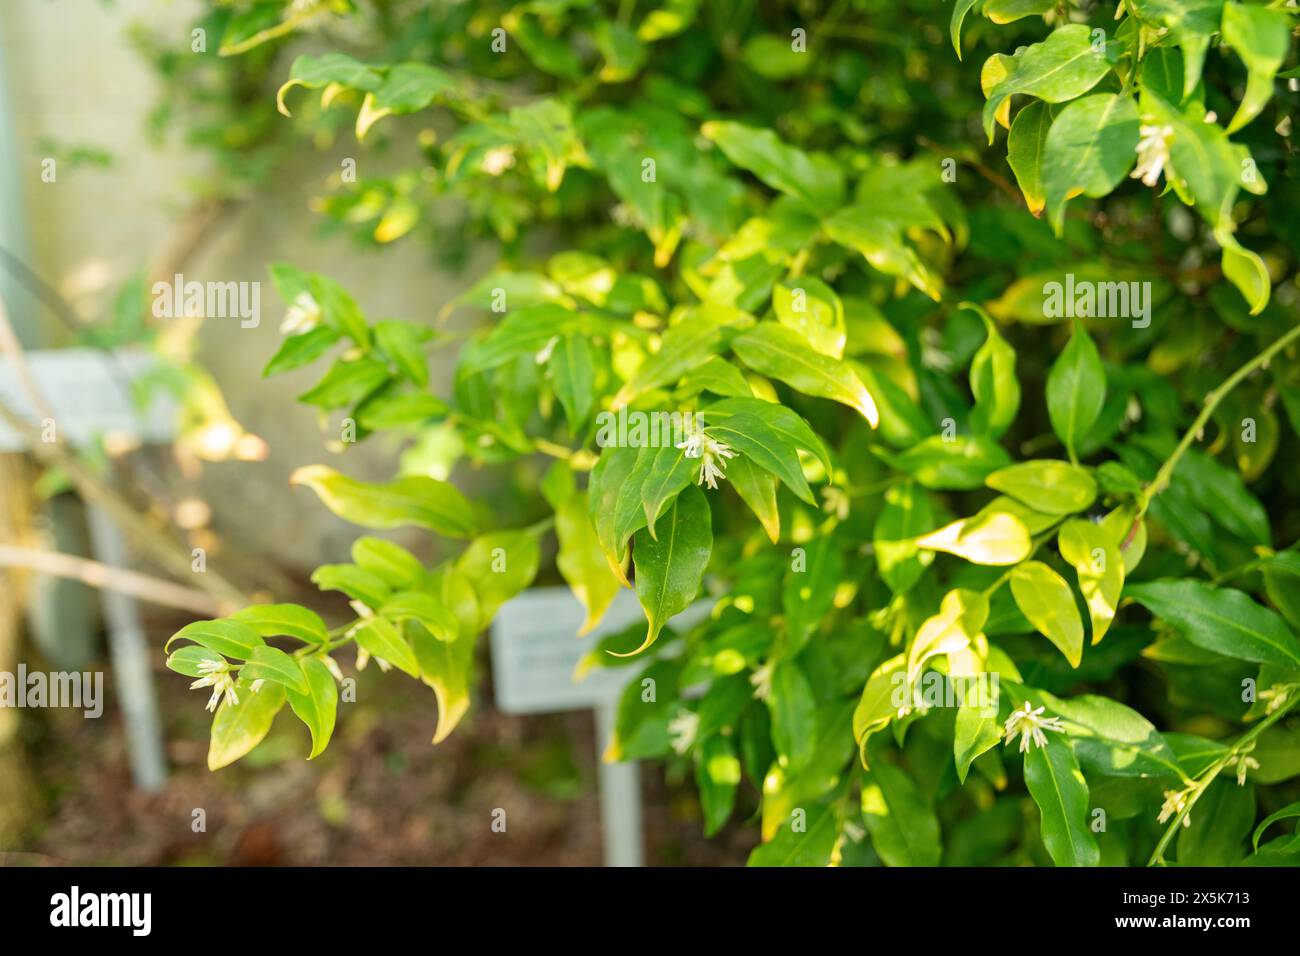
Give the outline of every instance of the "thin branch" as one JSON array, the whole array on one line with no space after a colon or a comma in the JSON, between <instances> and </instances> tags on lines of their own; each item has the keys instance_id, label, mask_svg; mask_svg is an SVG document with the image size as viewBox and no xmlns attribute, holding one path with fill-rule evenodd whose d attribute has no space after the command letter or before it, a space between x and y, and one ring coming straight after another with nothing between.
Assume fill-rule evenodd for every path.
<instances>
[{"instance_id":1,"label":"thin branch","mask_svg":"<svg viewBox=\"0 0 1300 956\"><path fill-rule=\"evenodd\" d=\"M55 551L0 544L0 567L21 567L39 573L77 580L92 587L117 591L157 605L170 607L209 617L223 616L238 609L238 605L222 600L202 591L127 569L118 568L78 556Z\"/></svg>"},{"instance_id":2,"label":"thin branch","mask_svg":"<svg viewBox=\"0 0 1300 956\"><path fill-rule=\"evenodd\" d=\"M1174 451L1161 467L1155 477L1143 491L1141 499L1141 510L1144 514L1147 506L1151 500L1168 486L1177 465L1187 450L1202 434L1211 417L1226 396L1250 374L1267 365L1272 357L1300 337L1300 325L1297 325L1242 366L1219 386L1207 395L1203 408Z\"/></svg>"}]
</instances>

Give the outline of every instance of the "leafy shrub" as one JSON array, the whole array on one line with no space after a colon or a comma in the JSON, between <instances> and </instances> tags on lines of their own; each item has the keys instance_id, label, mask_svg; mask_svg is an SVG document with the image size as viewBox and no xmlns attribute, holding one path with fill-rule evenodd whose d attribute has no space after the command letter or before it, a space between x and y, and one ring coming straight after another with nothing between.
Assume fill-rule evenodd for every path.
<instances>
[{"instance_id":1,"label":"leafy shrub","mask_svg":"<svg viewBox=\"0 0 1300 956\"><path fill-rule=\"evenodd\" d=\"M345 443L388 431L409 441L394 481L369 485L322 464L297 473L331 511L367 528L422 527L465 547L431 569L392 542L361 537L349 563L318 568L314 583L348 596L358 616L332 629L301 606L261 606L182 629L168 665L215 689L210 766L223 767L254 748L286 702L323 751L335 724L342 647L431 685L438 699L437 743L469 709L477 638L502 603L554 566L596 624L620 588L635 587L648 624L607 638L589 666L634 668L608 758L661 759L693 767L708 833L756 795L763 841L751 863L1300 863L1300 843L1275 825L1299 814L1300 728L1289 716L1300 688L1300 552L1275 546L1296 537L1294 429L1300 428L1295 266L1297 203L1290 119L1277 113L1278 82L1294 88L1293 9L1231 1L1123 0L1116 14L1091 4L957 0L946 32L930 5L854 0L817 14L814 4L528 2L523 4L337 3L254 3L212 14L225 55L282 44L294 30L347 25L348 48L298 54L278 95L278 109L330 138L353 116L356 140L417 143L420 162L339 182L320 208L371 247L422 234L457 249L485 235L500 241L500 264L428 322L372 321L336 281L282 263L271 272L290 313L271 375L335 356L304 402L343 417ZM466 498L447 478L458 465L510 469L528 502L513 515ZM428 350L459 348L450 396L429 392ZM678 632L672 618L702 598L712 614ZM443 324L452 312L485 319L467 338Z\"/></svg>"}]
</instances>

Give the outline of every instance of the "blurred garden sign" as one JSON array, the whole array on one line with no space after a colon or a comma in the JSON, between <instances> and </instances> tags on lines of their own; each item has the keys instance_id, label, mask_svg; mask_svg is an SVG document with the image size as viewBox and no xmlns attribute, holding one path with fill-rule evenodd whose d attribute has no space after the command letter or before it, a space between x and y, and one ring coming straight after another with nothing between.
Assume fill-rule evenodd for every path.
<instances>
[{"instance_id":1,"label":"blurred garden sign","mask_svg":"<svg viewBox=\"0 0 1300 956\"><path fill-rule=\"evenodd\" d=\"M611 740L619 697L636 668L592 668L580 678L575 674L587 653L603 653L597 648L602 638L645 620L632 591L621 591L601 622L589 635L577 636L587 612L566 587L529 589L504 605L493 623L491 635L493 678L498 708L509 714L528 714L594 708L596 723L603 846L606 866L641 866L643 862L639 762L606 762L602 757ZM694 620L708 612L706 604L689 608L682 616Z\"/></svg>"},{"instance_id":2,"label":"blurred garden sign","mask_svg":"<svg viewBox=\"0 0 1300 956\"><path fill-rule=\"evenodd\" d=\"M107 352L91 349L65 349L27 352L25 360L38 394L49 401L48 419L39 414L22 379L10 362L0 362L0 401L37 424L43 439L84 446L107 432L120 433L142 443L163 443L171 440L174 412L159 401L143 412L131 400L131 383L148 372L153 362L147 354L133 351ZM124 717L133 778L137 786L148 791L162 787L166 774L161 730L151 677L146 639L134 598L107 588L102 595L114 675ZM127 554L122 532L98 505L86 502L94 558L111 567L125 567ZM0 419L0 451L25 451L26 438Z\"/></svg>"}]
</instances>

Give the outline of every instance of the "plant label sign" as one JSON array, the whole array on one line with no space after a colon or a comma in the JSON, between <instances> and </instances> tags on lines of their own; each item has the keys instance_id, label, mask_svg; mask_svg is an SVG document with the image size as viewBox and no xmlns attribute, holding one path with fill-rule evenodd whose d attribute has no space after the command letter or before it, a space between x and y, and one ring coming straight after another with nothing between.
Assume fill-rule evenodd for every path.
<instances>
[{"instance_id":1,"label":"plant label sign","mask_svg":"<svg viewBox=\"0 0 1300 956\"><path fill-rule=\"evenodd\" d=\"M41 420L14 365L0 356L0 399L39 428L43 440L82 448L109 432L122 433L144 443L167 443L174 433L175 405L159 399L144 410L133 398L133 383L149 373L155 364L153 358L142 350L105 351L91 348L71 348L25 352L26 363L37 390L49 405L50 420ZM102 593L110 656L126 731L129 757L136 786L147 791L161 789L166 773L161 724L153 687L149 644L134 598L105 588ZM126 568L129 554L120 530L102 509L89 500L86 504L93 556L103 564ZM0 419L0 452L22 452L27 446L26 437Z\"/></svg>"},{"instance_id":2,"label":"plant label sign","mask_svg":"<svg viewBox=\"0 0 1300 956\"><path fill-rule=\"evenodd\" d=\"M582 658L594 649L602 638L646 619L632 590L620 590L601 622L590 634L578 637L586 611L566 587L528 589L502 606L491 628L492 669L497 706L508 714L529 714L593 708L595 712L603 841L606 866L641 866L644 857L641 823L640 767L636 762L607 763L600 759L612 736L617 702L622 689L641 669L635 665L590 669L581 680L575 680L575 672ZM675 621L697 620L708 613L708 602L700 602L684 611Z\"/></svg>"},{"instance_id":3,"label":"plant label sign","mask_svg":"<svg viewBox=\"0 0 1300 956\"><path fill-rule=\"evenodd\" d=\"M26 361L37 388L49 403L54 428L51 439L83 448L98 436L112 431L138 438L142 443L166 443L173 434L174 406L164 401L154 401L148 409L141 409L133 399L131 384L152 369L153 359L145 352L133 350L110 352L88 348L72 348L26 352ZM31 421L46 434L47 423L40 420L13 365L0 360L0 400ZM19 452L26 447L25 439L0 419L0 452Z\"/></svg>"}]
</instances>

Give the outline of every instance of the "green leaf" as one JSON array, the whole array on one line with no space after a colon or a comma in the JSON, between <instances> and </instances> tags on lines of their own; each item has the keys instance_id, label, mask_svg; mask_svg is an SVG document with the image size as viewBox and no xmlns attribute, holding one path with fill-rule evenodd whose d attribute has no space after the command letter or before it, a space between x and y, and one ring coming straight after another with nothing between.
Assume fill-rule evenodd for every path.
<instances>
[{"instance_id":1,"label":"green leaf","mask_svg":"<svg viewBox=\"0 0 1300 956\"><path fill-rule=\"evenodd\" d=\"M697 596L712 548L711 512L706 497L698 488L691 485L680 494L662 519L657 539L642 530L635 534L633 550L637 596L647 616L648 626L646 637L641 646L630 654L638 654L652 645L669 619L689 606Z\"/></svg>"},{"instance_id":2,"label":"green leaf","mask_svg":"<svg viewBox=\"0 0 1300 956\"><path fill-rule=\"evenodd\" d=\"M797 664L789 657L777 662L773 667L771 687L766 701L771 715L772 739L780 766L791 772L801 769L813 754L816 737L816 701L809 681Z\"/></svg>"},{"instance_id":3,"label":"green leaf","mask_svg":"<svg viewBox=\"0 0 1300 956\"><path fill-rule=\"evenodd\" d=\"M902 481L886 489L884 503L873 530L873 546L878 570L882 578L895 594L905 593L913 586L934 558L930 553L921 553L915 540L918 534L933 527L935 518L929 496L910 481Z\"/></svg>"},{"instance_id":4,"label":"green leaf","mask_svg":"<svg viewBox=\"0 0 1300 956\"><path fill-rule=\"evenodd\" d=\"M530 530L490 532L476 539L457 560L456 569L471 583L478 600L479 613L478 630L485 628L491 622L500 606L532 583L537 573L540 561L538 536Z\"/></svg>"},{"instance_id":5,"label":"green leaf","mask_svg":"<svg viewBox=\"0 0 1300 956\"><path fill-rule=\"evenodd\" d=\"M695 482L700 470L699 460L686 457L684 448L667 446L654 449L639 458L638 466L629 482L630 486L639 487L644 521L637 524L646 526L651 536L656 538L656 523L666 504L685 488Z\"/></svg>"},{"instance_id":6,"label":"green leaf","mask_svg":"<svg viewBox=\"0 0 1300 956\"><path fill-rule=\"evenodd\" d=\"M867 766L867 743L872 735L884 729L896 716L900 707L899 696L905 702L908 696L904 690L910 686L907 680L907 654L900 653L877 666L865 684L852 718L853 737L858 744L863 767Z\"/></svg>"},{"instance_id":7,"label":"green leaf","mask_svg":"<svg viewBox=\"0 0 1300 956\"><path fill-rule=\"evenodd\" d=\"M285 690L279 683L268 683L255 693L251 691L248 681L240 677L235 686L238 703L233 705L224 696L213 720L207 763L209 770L214 771L229 765L247 754L261 742L269 731L275 717L285 702Z\"/></svg>"},{"instance_id":8,"label":"green leaf","mask_svg":"<svg viewBox=\"0 0 1300 956\"><path fill-rule=\"evenodd\" d=\"M829 286L812 276L803 276L778 282L773 288L772 306L779 322L799 334L813 350L837 360L843 358L846 339L846 326L843 306L837 294Z\"/></svg>"},{"instance_id":9,"label":"green leaf","mask_svg":"<svg viewBox=\"0 0 1300 956\"><path fill-rule=\"evenodd\" d=\"M776 494L777 480L774 475L761 469L747 457L739 456L728 462L726 478L741 498L758 518L769 538L774 544L778 542L780 534L780 518Z\"/></svg>"},{"instance_id":10,"label":"green leaf","mask_svg":"<svg viewBox=\"0 0 1300 956\"><path fill-rule=\"evenodd\" d=\"M1073 667L1078 667L1081 661L1083 642L1083 625L1070 588L1066 581L1044 563L1037 561L1027 561L1012 570L1010 581L1011 590L1017 604L1028 620L1060 650Z\"/></svg>"},{"instance_id":11,"label":"green leaf","mask_svg":"<svg viewBox=\"0 0 1300 956\"><path fill-rule=\"evenodd\" d=\"M931 806L911 778L902 769L881 761L864 776L861 797L863 818L871 835L873 846L887 866L938 866L942 855L939 823Z\"/></svg>"},{"instance_id":12,"label":"green leaf","mask_svg":"<svg viewBox=\"0 0 1300 956\"><path fill-rule=\"evenodd\" d=\"M372 608L378 608L387 597L391 589L380 576L355 565L339 564L319 566L312 574L311 581L322 591L337 590Z\"/></svg>"},{"instance_id":13,"label":"green leaf","mask_svg":"<svg viewBox=\"0 0 1300 956\"><path fill-rule=\"evenodd\" d=\"M372 617L364 620L357 628L355 638L357 645L373 656L389 663L413 677L420 678L420 667L411 646L402 636L392 622L384 618Z\"/></svg>"},{"instance_id":14,"label":"green leaf","mask_svg":"<svg viewBox=\"0 0 1300 956\"><path fill-rule=\"evenodd\" d=\"M304 693L299 693L289 688L286 692L291 709L308 728L311 735L312 745L308 759L312 759L324 751L332 736L336 721L338 694L337 686L327 666L318 657L305 657L300 662L309 689Z\"/></svg>"},{"instance_id":15,"label":"green leaf","mask_svg":"<svg viewBox=\"0 0 1300 956\"><path fill-rule=\"evenodd\" d=\"M875 270L904 279L936 302L942 300L943 288L942 278L924 263L913 248L904 241L903 228L899 223L878 214L874 205L867 203L860 203L845 208L823 221L822 228L829 239L861 254Z\"/></svg>"},{"instance_id":16,"label":"green leaf","mask_svg":"<svg viewBox=\"0 0 1300 956\"><path fill-rule=\"evenodd\" d=\"M230 616L229 620L248 625L263 637L282 635L290 636L310 644L323 644L328 641L327 630L319 615L309 609L293 604L271 604L267 605L251 605Z\"/></svg>"},{"instance_id":17,"label":"green leaf","mask_svg":"<svg viewBox=\"0 0 1300 956\"><path fill-rule=\"evenodd\" d=\"M556 395L564 409L571 433L578 434L589 414L595 399L595 368L591 345L585 337L576 335L567 335L557 343L548 362Z\"/></svg>"},{"instance_id":18,"label":"green leaf","mask_svg":"<svg viewBox=\"0 0 1300 956\"><path fill-rule=\"evenodd\" d=\"M382 84L374 93L374 107L379 110L395 113L411 113L425 108L436 98L456 91L455 81L445 72L427 64L415 62L405 62L393 66L388 72Z\"/></svg>"},{"instance_id":19,"label":"green leaf","mask_svg":"<svg viewBox=\"0 0 1300 956\"><path fill-rule=\"evenodd\" d=\"M835 595L844 571L843 557L833 536L824 532L812 539L804 548L806 560L801 570L791 569L786 572L782 590L782 608L784 612L788 643L786 653L793 658L811 637L821 622L833 609Z\"/></svg>"},{"instance_id":20,"label":"green leaf","mask_svg":"<svg viewBox=\"0 0 1300 956\"><path fill-rule=\"evenodd\" d=\"M598 624L619 590L621 584L611 571L601 549L597 534L588 516L588 501L586 492L576 492L555 509L556 532L559 544L556 560L557 567L574 594L586 609L586 617L579 634L586 635Z\"/></svg>"},{"instance_id":21,"label":"green leaf","mask_svg":"<svg viewBox=\"0 0 1300 956\"><path fill-rule=\"evenodd\" d=\"M1084 695L1068 699L1059 699L1045 692L1035 691L1039 701L1058 716L1079 760L1089 771L1111 776L1136 777L1169 777L1183 779L1185 775L1171 746L1148 720L1130 707L1100 695Z\"/></svg>"},{"instance_id":22,"label":"green leaf","mask_svg":"<svg viewBox=\"0 0 1300 956\"><path fill-rule=\"evenodd\" d=\"M359 346L368 349L370 342L370 331L363 314L354 299L336 282L328 277L312 274L309 280L310 294L320 308L324 324L349 337Z\"/></svg>"},{"instance_id":23,"label":"green leaf","mask_svg":"<svg viewBox=\"0 0 1300 956\"><path fill-rule=\"evenodd\" d=\"M415 584L424 575L424 566L417 558L404 548L392 542L371 536L364 536L354 541L351 548L351 555L356 565L382 579L389 588L406 589Z\"/></svg>"},{"instance_id":24,"label":"green leaf","mask_svg":"<svg viewBox=\"0 0 1300 956\"><path fill-rule=\"evenodd\" d=\"M378 610L380 615L395 623L412 619L417 620L438 639L445 641L455 640L461 625L439 599L423 591L403 591L393 595L385 601Z\"/></svg>"},{"instance_id":25,"label":"green leaf","mask_svg":"<svg viewBox=\"0 0 1300 956\"><path fill-rule=\"evenodd\" d=\"M977 306L967 304L963 307L974 309L983 319L987 332L986 340L973 357L970 372L970 384L975 403L971 416L971 427L975 433L995 439L1000 437L1014 421L1020 405L1021 392L1016 373L1016 352L998 332L992 319L985 310Z\"/></svg>"},{"instance_id":26,"label":"green leaf","mask_svg":"<svg viewBox=\"0 0 1300 956\"><path fill-rule=\"evenodd\" d=\"M996 704L980 700L980 686L975 681L967 685L955 720L953 749L958 780L964 783L972 763L976 759L996 746L1002 738L1003 730Z\"/></svg>"},{"instance_id":27,"label":"green leaf","mask_svg":"<svg viewBox=\"0 0 1300 956\"><path fill-rule=\"evenodd\" d=\"M712 836L724 825L731 814L741 776L741 766L730 738L721 734L716 734L705 740L694 752L695 776L705 820L705 836Z\"/></svg>"},{"instance_id":28,"label":"green leaf","mask_svg":"<svg viewBox=\"0 0 1300 956\"><path fill-rule=\"evenodd\" d=\"M315 386L298 396L298 401L325 409L332 409L356 404L390 381L390 372L383 363L368 357L353 360L336 360Z\"/></svg>"},{"instance_id":29,"label":"green leaf","mask_svg":"<svg viewBox=\"0 0 1300 956\"><path fill-rule=\"evenodd\" d=\"M824 867L830 863L838 837L837 817L833 809L823 806L797 808L791 812L791 819L782 825L771 840L756 847L748 857L747 866L758 867Z\"/></svg>"},{"instance_id":30,"label":"green leaf","mask_svg":"<svg viewBox=\"0 0 1300 956\"><path fill-rule=\"evenodd\" d=\"M613 400L612 407L617 409L650 390L676 384L688 372L705 364L722 345L726 337L737 329L747 328L754 323L753 315L731 307L708 303L684 310L678 321L663 334L658 350L646 358L629 382L623 386Z\"/></svg>"},{"instance_id":31,"label":"green leaf","mask_svg":"<svg viewBox=\"0 0 1300 956\"><path fill-rule=\"evenodd\" d=\"M377 347L399 370L409 381L422 388L428 385L428 367L423 346L432 336L431 330L415 324L401 321L388 320L376 323L373 330Z\"/></svg>"},{"instance_id":32,"label":"green leaf","mask_svg":"<svg viewBox=\"0 0 1300 956\"><path fill-rule=\"evenodd\" d=\"M1048 218L1058 235L1062 233L1065 205L1069 198L1081 194L1091 197L1106 196L1122 181L1134 164L1140 124L1137 107L1131 97L1112 94L1095 94L1067 104L1052 122L1042 154L1042 181Z\"/></svg>"},{"instance_id":33,"label":"green leaf","mask_svg":"<svg viewBox=\"0 0 1300 956\"><path fill-rule=\"evenodd\" d=\"M1266 594L1271 602L1293 629L1300 629L1300 554L1293 551L1283 551L1272 556L1264 566L1263 573Z\"/></svg>"},{"instance_id":34,"label":"green leaf","mask_svg":"<svg viewBox=\"0 0 1300 956\"><path fill-rule=\"evenodd\" d=\"M783 325L765 322L738 336L732 341L732 347L738 357L748 366L759 373L784 382L804 394L834 400L858 411L875 428L880 421L874 400L853 370L837 359L809 349L800 334Z\"/></svg>"},{"instance_id":35,"label":"green leaf","mask_svg":"<svg viewBox=\"0 0 1300 956\"><path fill-rule=\"evenodd\" d=\"M1010 458L1004 449L995 442L983 437L959 435L949 439L936 435L927 438L900 454L877 453L893 467L911 476L928 488L939 490L966 490L981 487L988 475L1010 463Z\"/></svg>"},{"instance_id":36,"label":"green leaf","mask_svg":"<svg viewBox=\"0 0 1300 956\"><path fill-rule=\"evenodd\" d=\"M756 399L729 399L709 407L701 414L706 434L725 443L751 460L753 464L779 478L799 497L810 504L815 503L797 454L801 449L817 456L829 470L829 461L820 440L797 414L781 405Z\"/></svg>"},{"instance_id":37,"label":"green leaf","mask_svg":"<svg viewBox=\"0 0 1300 956\"><path fill-rule=\"evenodd\" d=\"M1272 95L1275 75L1287 56L1291 41L1292 19L1285 11L1252 4L1229 2L1223 6L1222 25L1222 40L1233 49L1247 67L1247 86L1241 102L1226 131L1230 135L1245 126L1260 113Z\"/></svg>"},{"instance_id":38,"label":"green leaf","mask_svg":"<svg viewBox=\"0 0 1300 956\"><path fill-rule=\"evenodd\" d=\"M1300 665L1300 644L1279 615L1257 603L1244 592L1228 588L1216 588L1202 581L1166 579L1129 587L1126 593L1197 646L1233 658L1294 668Z\"/></svg>"},{"instance_id":39,"label":"green leaf","mask_svg":"<svg viewBox=\"0 0 1300 956\"><path fill-rule=\"evenodd\" d=\"M370 91L378 88L382 81L381 75L375 70L347 55L340 53L328 53L321 56L301 55L295 59L290 69L289 79L278 90L276 98L278 111L286 116L290 115L285 102L285 94L296 85L313 90L333 83L354 89Z\"/></svg>"},{"instance_id":40,"label":"green leaf","mask_svg":"<svg viewBox=\"0 0 1300 956\"><path fill-rule=\"evenodd\" d=\"M340 338L340 332L327 326L319 326L308 331L285 338L277 352L264 368L262 374L263 378L300 368L312 362L327 352Z\"/></svg>"},{"instance_id":41,"label":"green leaf","mask_svg":"<svg viewBox=\"0 0 1300 956\"><path fill-rule=\"evenodd\" d=\"M1031 744L1024 757L1024 776L1027 789L1040 811L1040 830L1043 842L1054 862L1059 866L1096 866L1100 861L1099 847L1088 826L1089 790L1069 743L1062 735L1048 732L1046 746L1040 747Z\"/></svg>"},{"instance_id":42,"label":"green leaf","mask_svg":"<svg viewBox=\"0 0 1300 956\"><path fill-rule=\"evenodd\" d=\"M916 539L915 544L922 549L950 553L976 564L990 566L1003 566L1016 564L1028 557L1032 547L1029 529L1019 517L1003 511L988 511L972 517L958 520Z\"/></svg>"},{"instance_id":43,"label":"green leaf","mask_svg":"<svg viewBox=\"0 0 1300 956\"><path fill-rule=\"evenodd\" d=\"M950 19L950 35L953 46L959 60L962 58L961 43L961 31L964 20L970 10L974 7L978 0L956 0Z\"/></svg>"},{"instance_id":44,"label":"green leaf","mask_svg":"<svg viewBox=\"0 0 1300 956\"><path fill-rule=\"evenodd\" d=\"M1066 448L1072 461L1077 460L1076 449L1100 414L1105 401L1106 389L1106 376L1097 350L1086 330L1076 322L1070 341L1054 363L1048 376L1046 392L1048 410L1053 429Z\"/></svg>"},{"instance_id":45,"label":"green leaf","mask_svg":"<svg viewBox=\"0 0 1300 956\"><path fill-rule=\"evenodd\" d=\"M981 10L981 14L996 24L1006 24L1025 17L1045 14L1056 6L1055 0L986 0Z\"/></svg>"},{"instance_id":46,"label":"green leaf","mask_svg":"<svg viewBox=\"0 0 1300 956\"><path fill-rule=\"evenodd\" d=\"M918 629L907 652L907 683L910 688L920 676L927 662L936 655L953 653L968 647L982 630L989 614L989 601L984 593L960 588L949 590L942 600L939 611L924 621Z\"/></svg>"},{"instance_id":47,"label":"green leaf","mask_svg":"<svg viewBox=\"0 0 1300 956\"><path fill-rule=\"evenodd\" d=\"M431 585L434 592L462 624L454 641L439 640L417 621L408 621L403 628L418 661L420 679L434 690L438 703L438 718L432 742L438 744L447 738L469 709L475 646L479 632L478 623L480 616L474 589L466 577L452 568L444 566L432 578Z\"/></svg>"},{"instance_id":48,"label":"green leaf","mask_svg":"<svg viewBox=\"0 0 1300 956\"><path fill-rule=\"evenodd\" d=\"M1177 861L1180 866L1226 867L1239 863L1246 855L1245 841L1250 832L1256 813L1255 787L1251 784L1239 787L1236 780L1221 777L1210 783L1189 814L1190 823L1186 828L1180 827L1177 845Z\"/></svg>"},{"instance_id":49,"label":"green leaf","mask_svg":"<svg viewBox=\"0 0 1300 956\"><path fill-rule=\"evenodd\" d=\"M1167 29L1184 53L1185 66L1182 97L1190 96L1199 82L1206 52L1211 38L1219 29L1223 0L1133 0L1131 9L1142 20L1152 26Z\"/></svg>"},{"instance_id":50,"label":"green leaf","mask_svg":"<svg viewBox=\"0 0 1300 956\"><path fill-rule=\"evenodd\" d=\"M1221 265L1224 276L1239 290L1250 308L1250 315L1258 315L1268 303L1271 293L1271 280L1266 265L1258 254L1240 244L1232 233L1223 227L1215 230L1215 238L1221 248Z\"/></svg>"},{"instance_id":51,"label":"green leaf","mask_svg":"<svg viewBox=\"0 0 1300 956\"><path fill-rule=\"evenodd\" d=\"M1097 497L1097 486L1090 473L1079 466L1056 460L1034 460L1015 464L990 474L985 483L989 487L1002 492L1040 512L1057 515L1073 514L1087 509Z\"/></svg>"},{"instance_id":52,"label":"green leaf","mask_svg":"<svg viewBox=\"0 0 1300 956\"><path fill-rule=\"evenodd\" d=\"M1252 835L1252 849L1259 851L1259 842L1262 835L1272 824L1281 820L1300 818L1300 801L1296 801L1271 814L1256 827ZM1294 832L1289 842L1291 846L1300 845L1300 832Z\"/></svg>"},{"instance_id":53,"label":"green leaf","mask_svg":"<svg viewBox=\"0 0 1300 956\"><path fill-rule=\"evenodd\" d=\"M525 355L534 355L542 351L553 340L583 331L583 321L577 312L561 304L546 301L512 309L489 333L483 340L462 352L459 367L469 374L496 368Z\"/></svg>"},{"instance_id":54,"label":"green leaf","mask_svg":"<svg viewBox=\"0 0 1300 956\"><path fill-rule=\"evenodd\" d=\"M184 645L169 655L166 661L166 665L169 669L186 676L197 678L206 677L206 672L199 667L202 662L211 662L221 665L226 663L222 655L215 651L199 645Z\"/></svg>"},{"instance_id":55,"label":"green leaf","mask_svg":"<svg viewBox=\"0 0 1300 956\"><path fill-rule=\"evenodd\" d=\"M1053 121L1053 115L1048 103L1035 101L1024 107L1016 114L1008 134L1007 145L1007 160L1025 199L1028 210L1036 217L1041 216L1047 201L1043 181L1043 165L1048 133Z\"/></svg>"},{"instance_id":56,"label":"green leaf","mask_svg":"<svg viewBox=\"0 0 1300 956\"><path fill-rule=\"evenodd\" d=\"M732 163L751 172L771 188L802 200L819 211L828 212L840 203L843 193L843 180L838 165L809 155L784 143L774 132L727 121L708 121L701 128L701 133L717 145Z\"/></svg>"},{"instance_id":57,"label":"green leaf","mask_svg":"<svg viewBox=\"0 0 1300 956\"><path fill-rule=\"evenodd\" d=\"M1091 630L1091 643L1095 645L1101 640L1115 617L1125 578L1125 563L1118 538L1106 527L1080 518L1064 522L1059 532L1057 542L1062 557L1075 568L1079 587L1089 611Z\"/></svg>"},{"instance_id":58,"label":"green leaf","mask_svg":"<svg viewBox=\"0 0 1300 956\"><path fill-rule=\"evenodd\" d=\"M372 484L351 479L324 465L312 465L298 469L291 477L290 484L304 484L312 488L333 513L353 523L372 528L385 529L411 525L427 528L448 537L463 538L473 534L474 526L471 506L461 493L449 483L422 476L407 476L388 483Z\"/></svg>"},{"instance_id":59,"label":"green leaf","mask_svg":"<svg viewBox=\"0 0 1300 956\"><path fill-rule=\"evenodd\" d=\"M304 693L308 690L306 679L296 660L277 648L267 645L253 647L247 662L240 670L240 677L248 681L265 680L280 684L290 689Z\"/></svg>"},{"instance_id":60,"label":"green leaf","mask_svg":"<svg viewBox=\"0 0 1300 956\"><path fill-rule=\"evenodd\" d=\"M226 657L246 661L254 647L262 646L264 642L256 629L242 622L231 620L212 620L194 622L184 627L173 635L166 643L164 651L175 641L186 639Z\"/></svg>"},{"instance_id":61,"label":"green leaf","mask_svg":"<svg viewBox=\"0 0 1300 956\"><path fill-rule=\"evenodd\" d=\"M1056 30L1043 42L1030 45L1024 52L1013 59L1008 74L990 90L983 112L983 127L989 143L993 142L994 117L1004 101L1014 94L1027 94L1049 103L1062 103L1079 97L1098 83L1111 69L1107 53L1093 49L1089 27L1084 24L1069 24Z\"/></svg>"}]
</instances>

